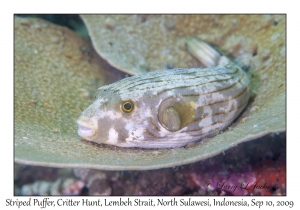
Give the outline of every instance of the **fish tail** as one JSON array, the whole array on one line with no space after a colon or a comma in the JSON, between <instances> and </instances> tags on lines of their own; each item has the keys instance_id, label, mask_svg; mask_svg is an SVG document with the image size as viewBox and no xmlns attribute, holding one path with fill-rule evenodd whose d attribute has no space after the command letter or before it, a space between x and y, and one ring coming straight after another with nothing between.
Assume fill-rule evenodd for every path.
<instances>
[{"instance_id":1,"label":"fish tail","mask_svg":"<svg viewBox=\"0 0 300 210\"><path fill-rule=\"evenodd\" d=\"M209 68L211 67L220 66L225 66L232 62L225 56L214 48L204 41L197 37L187 37L185 40L185 45L189 52L194 56L204 65Z\"/></svg>"}]
</instances>

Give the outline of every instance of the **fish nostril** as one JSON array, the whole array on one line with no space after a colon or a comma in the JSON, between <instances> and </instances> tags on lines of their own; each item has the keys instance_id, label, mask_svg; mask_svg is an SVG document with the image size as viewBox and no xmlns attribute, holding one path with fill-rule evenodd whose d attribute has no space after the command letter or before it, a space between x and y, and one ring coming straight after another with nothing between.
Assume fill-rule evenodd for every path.
<instances>
[{"instance_id":1,"label":"fish nostril","mask_svg":"<svg viewBox=\"0 0 300 210\"><path fill-rule=\"evenodd\" d=\"M77 130L78 135L85 139L87 139L87 140L95 134L95 129L92 128L92 126L84 124L84 125L80 123L78 123L78 132Z\"/></svg>"}]
</instances>

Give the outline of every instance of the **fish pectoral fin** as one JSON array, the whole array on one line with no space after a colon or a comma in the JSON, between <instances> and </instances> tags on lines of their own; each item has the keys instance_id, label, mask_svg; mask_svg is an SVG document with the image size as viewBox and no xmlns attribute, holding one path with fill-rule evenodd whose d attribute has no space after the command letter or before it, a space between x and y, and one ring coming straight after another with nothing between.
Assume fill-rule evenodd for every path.
<instances>
[{"instance_id":1,"label":"fish pectoral fin","mask_svg":"<svg viewBox=\"0 0 300 210\"><path fill-rule=\"evenodd\" d=\"M172 107L168 107L168 108L164 110L162 118L162 122L165 127L170 131L176 131L180 129L180 123L181 121L179 113Z\"/></svg>"},{"instance_id":2,"label":"fish pectoral fin","mask_svg":"<svg viewBox=\"0 0 300 210\"><path fill-rule=\"evenodd\" d=\"M188 100L184 101L178 102L169 107L164 110L162 118L163 125L170 131L177 131L190 124L194 121L195 117L195 102Z\"/></svg>"}]
</instances>

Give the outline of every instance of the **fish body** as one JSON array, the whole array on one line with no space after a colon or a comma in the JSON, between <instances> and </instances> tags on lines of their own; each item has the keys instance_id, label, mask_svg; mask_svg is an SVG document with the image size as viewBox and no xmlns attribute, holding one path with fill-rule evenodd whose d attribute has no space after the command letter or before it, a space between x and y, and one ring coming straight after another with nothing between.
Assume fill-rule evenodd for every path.
<instances>
[{"instance_id":1,"label":"fish body","mask_svg":"<svg viewBox=\"0 0 300 210\"><path fill-rule=\"evenodd\" d=\"M159 148L169 148L180 147L216 133L228 127L244 109L248 102L250 95L250 84L246 73L238 66L204 42L193 38L187 42L189 50L203 63L210 68L202 68L176 69L152 72L126 78L112 84L100 87L96 94L96 99L81 115L78 121L78 134L83 138L90 141L124 147Z\"/></svg>"}]
</instances>

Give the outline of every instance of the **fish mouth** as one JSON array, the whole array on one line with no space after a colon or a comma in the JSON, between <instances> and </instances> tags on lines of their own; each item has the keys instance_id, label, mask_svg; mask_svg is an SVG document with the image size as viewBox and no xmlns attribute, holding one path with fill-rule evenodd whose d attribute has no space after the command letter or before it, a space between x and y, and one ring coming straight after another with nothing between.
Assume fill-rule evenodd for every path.
<instances>
[{"instance_id":1,"label":"fish mouth","mask_svg":"<svg viewBox=\"0 0 300 210\"><path fill-rule=\"evenodd\" d=\"M77 132L79 136L87 140L92 140L91 138L95 135L96 131L96 128L92 125L88 123L80 121L77 121L78 127L78 128Z\"/></svg>"}]
</instances>

